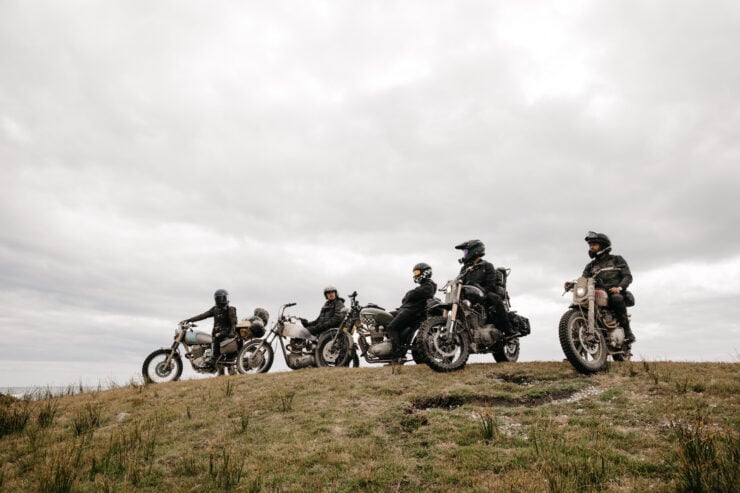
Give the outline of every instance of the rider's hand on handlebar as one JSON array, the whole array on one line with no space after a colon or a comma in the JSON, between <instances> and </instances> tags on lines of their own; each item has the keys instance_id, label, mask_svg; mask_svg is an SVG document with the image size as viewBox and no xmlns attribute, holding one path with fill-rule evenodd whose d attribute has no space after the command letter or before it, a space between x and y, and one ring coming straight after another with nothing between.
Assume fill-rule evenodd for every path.
<instances>
[{"instance_id":1,"label":"rider's hand on handlebar","mask_svg":"<svg viewBox=\"0 0 740 493\"><path fill-rule=\"evenodd\" d=\"M304 318L300 318L300 317L298 318L305 327L308 323L308 320Z\"/></svg>"},{"instance_id":2,"label":"rider's hand on handlebar","mask_svg":"<svg viewBox=\"0 0 740 493\"><path fill-rule=\"evenodd\" d=\"M571 290L573 287L575 283L574 283L570 281L566 281L564 284L564 289L566 292Z\"/></svg>"}]
</instances>

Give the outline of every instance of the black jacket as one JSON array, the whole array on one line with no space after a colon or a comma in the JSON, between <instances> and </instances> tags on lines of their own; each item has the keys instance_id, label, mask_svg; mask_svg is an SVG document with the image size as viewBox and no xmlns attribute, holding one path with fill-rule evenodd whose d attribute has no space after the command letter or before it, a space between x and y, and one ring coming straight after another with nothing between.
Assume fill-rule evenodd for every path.
<instances>
[{"instance_id":1,"label":"black jacket","mask_svg":"<svg viewBox=\"0 0 740 493\"><path fill-rule=\"evenodd\" d=\"M331 328L338 327L343 319L344 315L341 310L344 310L344 298L337 297L333 300L327 300L323 306L317 319L306 324L309 327L315 327L320 331Z\"/></svg>"},{"instance_id":2,"label":"black jacket","mask_svg":"<svg viewBox=\"0 0 740 493\"><path fill-rule=\"evenodd\" d=\"M424 279L417 287L407 292L402 300L402 305L398 308L399 311L404 310L416 313L422 313L426 308L426 302L431 298L433 298L437 288L437 285L430 279Z\"/></svg>"},{"instance_id":3,"label":"black jacket","mask_svg":"<svg viewBox=\"0 0 740 493\"><path fill-rule=\"evenodd\" d=\"M470 271L465 274L463 278L463 284L474 285L480 288L486 293L497 293L497 288L496 290L498 276L494 267L493 264L485 260L481 260L481 261L473 265ZM463 266L460 272L462 274L469 267Z\"/></svg>"},{"instance_id":4,"label":"black jacket","mask_svg":"<svg viewBox=\"0 0 740 493\"><path fill-rule=\"evenodd\" d=\"M213 317L214 321L212 335L221 332L222 336L233 337L235 333L235 329L237 322L237 317L236 308L231 306L224 308L217 306L215 306L200 315L193 316L187 320L193 322Z\"/></svg>"},{"instance_id":5,"label":"black jacket","mask_svg":"<svg viewBox=\"0 0 740 493\"><path fill-rule=\"evenodd\" d=\"M608 267L616 267L617 270L608 271L597 275L596 280L596 286L600 288L607 289L614 287L620 287L625 289L629 286L633 279L628 265L624 259L618 255L612 255L607 253L589 262L585 267L583 273L583 277L590 277L595 275L601 270Z\"/></svg>"}]
</instances>

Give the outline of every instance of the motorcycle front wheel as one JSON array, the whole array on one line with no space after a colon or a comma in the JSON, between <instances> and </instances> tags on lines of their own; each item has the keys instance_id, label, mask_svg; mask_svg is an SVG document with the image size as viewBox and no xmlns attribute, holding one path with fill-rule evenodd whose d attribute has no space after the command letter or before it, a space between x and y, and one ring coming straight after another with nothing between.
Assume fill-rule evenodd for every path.
<instances>
[{"instance_id":1,"label":"motorcycle front wheel","mask_svg":"<svg viewBox=\"0 0 740 493\"><path fill-rule=\"evenodd\" d=\"M172 349L160 349L150 354L145 360L142 367L142 373L145 383L161 383L173 381L177 381L181 376L183 369L182 360L178 354L172 354L169 365L166 362L168 356L172 353Z\"/></svg>"},{"instance_id":2,"label":"motorcycle front wheel","mask_svg":"<svg viewBox=\"0 0 740 493\"><path fill-rule=\"evenodd\" d=\"M348 366L355 356L354 346L352 338L349 333L335 329L330 329L320 335L317 344L315 351L315 356L318 367ZM360 365L358 360L355 366Z\"/></svg>"},{"instance_id":3,"label":"motorcycle front wheel","mask_svg":"<svg viewBox=\"0 0 740 493\"><path fill-rule=\"evenodd\" d=\"M448 340L445 328L447 320L445 317L433 317L428 319L421 325L418 336L425 363L433 370L439 372L448 372L461 369L466 365L470 350L470 345L467 335L463 332L455 332Z\"/></svg>"},{"instance_id":4,"label":"motorcycle front wheel","mask_svg":"<svg viewBox=\"0 0 740 493\"><path fill-rule=\"evenodd\" d=\"M518 359L520 351L520 343L519 338L513 338L494 347L493 352L493 356L496 362L516 362Z\"/></svg>"},{"instance_id":5,"label":"motorcycle front wheel","mask_svg":"<svg viewBox=\"0 0 740 493\"><path fill-rule=\"evenodd\" d=\"M587 320L579 310L570 310L561 317L559 325L559 340L564 353L569 362L581 373L594 373L603 368L607 358L607 350L603 333L598 329L589 334Z\"/></svg>"},{"instance_id":6,"label":"motorcycle front wheel","mask_svg":"<svg viewBox=\"0 0 740 493\"><path fill-rule=\"evenodd\" d=\"M237 356L237 369L239 373L244 374L266 373L270 369L274 359L274 352L272 346L261 339L255 339L246 343L239 352Z\"/></svg>"}]
</instances>

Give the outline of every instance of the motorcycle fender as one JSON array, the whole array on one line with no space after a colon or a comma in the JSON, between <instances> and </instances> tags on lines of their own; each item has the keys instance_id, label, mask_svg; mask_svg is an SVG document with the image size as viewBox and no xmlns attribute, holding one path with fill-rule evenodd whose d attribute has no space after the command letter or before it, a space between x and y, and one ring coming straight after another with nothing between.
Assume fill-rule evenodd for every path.
<instances>
[{"instance_id":1,"label":"motorcycle fender","mask_svg":"<svg viewBox=\"0 0 740 493\"><path fill-rule=\"evenodd\" d=\"M447 310L451 310L452 306L452 303L439 303L441 304L436 304L427 308L427 312L431 313L435 311L439 311L439 312Z\"/></svg>"}]
</instances>

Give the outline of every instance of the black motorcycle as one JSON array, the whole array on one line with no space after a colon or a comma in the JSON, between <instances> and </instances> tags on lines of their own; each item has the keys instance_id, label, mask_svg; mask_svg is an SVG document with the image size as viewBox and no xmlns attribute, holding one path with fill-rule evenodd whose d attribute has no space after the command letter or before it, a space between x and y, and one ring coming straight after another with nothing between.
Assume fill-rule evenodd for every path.
<instances>
[{"instance_id":1,"label":"black motorcycle","mask_svg":"<svg viewBox=\"0 0 740 493\"><path fill-rule=\"evenodd\" d=\"M506 311L514 331L514 335L507 336L491 321L485 305L486 295L478 286L463 284L463 279L470 267L446 284L441 290L445 293L445 301L430 309L444 310L444 315L429 317L419 328L419 337L426 362L434 371L446 372L460 369L465 366L470 353L491 353L497 362L513 362L518 360L520 349L519 338L530 333L529 320L513 311ZM503 277L502 292L505 307L509 309L509 298L505 285L510 269L498 268L499 279Z\"/></svg>"}]
</instances>

